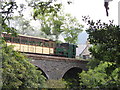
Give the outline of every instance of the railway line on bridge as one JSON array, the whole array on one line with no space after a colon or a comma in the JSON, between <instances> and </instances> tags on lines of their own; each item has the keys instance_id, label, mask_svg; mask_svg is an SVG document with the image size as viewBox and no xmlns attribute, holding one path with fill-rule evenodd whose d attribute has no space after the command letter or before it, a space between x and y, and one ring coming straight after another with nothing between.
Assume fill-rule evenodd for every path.
<instances>
[{"instance_id":1,"label":"railway line on bridge","mask_svg":"<svg viewBox=\"0 0 120 90\"><path fill-rule=\"evenodd\" d=\"M77 61L85 63L89 61L83 59L81 60L73 58L69 58L56 56L52 56L44 55L30 54L27 54L25 55L29 58L33 58L37 60L41 59L42 60L46 59L51 60L57 60L55 59L60 60L64 60Z\"/></svg>"},{"instance_id":2,"label":"railway line on bridge","mask_svg":"<svg viewBox=\"0 0 120 90\"><path fill-rule=\"evenodd\" d=\"M3 34L2 32L2 37L5 39L6 43L7 46L12 45L14 46L14 50L26 54L26 55L32 64L39 68L39 70L41 70L48 79L59 79L63 78L66 74L68 72L72 72L68 75L73 75L73 73L79 73L83 70L87 70L87 65L88 61L75 59L76 53L76 48L77 46L72 44L66 43L58 43L52 40L40 38L39 37L27 36L23 35L13 36L11 34L7 34L5 31ZM77 71L79 72L76 72Z\"/></svg>"}]
</instances>

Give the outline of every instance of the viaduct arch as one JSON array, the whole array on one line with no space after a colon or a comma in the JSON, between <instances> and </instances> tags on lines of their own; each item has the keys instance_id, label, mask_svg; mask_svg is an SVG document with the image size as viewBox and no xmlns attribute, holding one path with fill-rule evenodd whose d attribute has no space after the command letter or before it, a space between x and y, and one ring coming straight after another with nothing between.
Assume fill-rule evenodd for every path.
<instances>
[{"instance_id":1,"label":"viaduct arch","mask_svg":"<svg viewBox=\"0 0 120 90\"><path fill-rule=\"evenodd\" d=\"M81 73L81 70L87 70L86 64L87 66L88 61L78 60L69 58L57 57L50 56L36 55L29 54L27 55L30 59L31 57L31 63L38 67L44 72L48 79L56 79L54 80L60 79L64 77L68 71L72 70L75 71L72 69L80 70Z\"/></svg>"}]
</instances>

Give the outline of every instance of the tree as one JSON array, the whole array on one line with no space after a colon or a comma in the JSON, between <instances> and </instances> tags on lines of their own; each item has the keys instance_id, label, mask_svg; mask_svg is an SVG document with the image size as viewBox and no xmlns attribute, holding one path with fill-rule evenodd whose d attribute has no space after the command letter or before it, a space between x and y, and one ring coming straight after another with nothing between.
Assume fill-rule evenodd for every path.
<instances>
[{"instance_id":1,"label":"tree","mask_svg":"<svg viewBox=\"0 0 120 90\"><path fill-rule=\"evenodd\" d=\"M61 34L64 38L64 39L66 42L76 44L78 36L78 35L82 30L83 26L79 24L79 23L75 17L73 17L69 14L64 14L62 10L62 4L51 4L51 2L39 2L39 4L38 2L34 8L34 16L33 14L34 19L37 19L41 21L40 26L41 24L41 31L42 31L46 34L44 35L51 36L51 38L54 38L55 36L55 40L59 40L58 39ZM43 6L45 7L42 7Z\"/></svg>"},{"instance_id":2,"label":"tree","mask_svg":"<svg viewBox=\"0 0 120 90\"><path fill-rule=\"evenodd\" d=\"M45 77L41 75L41 71L37 70L37 68L29 62L27 58L23 55L20 53L16 51L14 51L12 46L6 46L4 43L4 46L2 48L2 68L3 72L2 74L3 88L36 88L43 87L45 82Z\"/></svg>"},{"instance_id":3,"label":"tree","mask_svg":"<svg viewBox=\"0 0 120 90\"><path fill-rule=\"evenodd\" d=\"M18 88L20 89L25 88L40 88L44 86L45 78L42 74L41 76L41 71L39 71L34 67L36 66L32 65L24 55L18 52L13 50L13 46L6 46L6 44L4 40L4 38L0 37L0 56L1 54L0 64L2 64L0 68L0 72L2 72L2 79L0 81L0 87L1 85L3 89L6 88L12 89L15 88L15 89ZM2 32L6 31L7 33L11 33L15 36L17 34L15 29L13 27L9 27L9 23L7 23L6 20L9 22L9 21L11 18L11 13L13 13L14 7L13 9L14 5L16 8L16 3L14 2L2 2L1 11L0 13L2 17L0 17L1 20L0 25L1 26L0 29L1 29L0 32L0 36Z\"/></svg>"},{"instance_id":4,"label":"tree","mask_svg":"<svg viewBox=\"0 0 120 90\"><path fill-rule=\"evenodd\" d=\"M58 39L58 35L59 36L61 32L63 32L63 30L61 28L61 27L63 23L64 18L62 16L58 15L59 12L61 8L61 4L54 4L51 2L44 2L38 1L40 2L34 3L34 12L33 17L36 21L36 19L40 20L41 29L40 30L47 36L51 36L53 39L55 35L55 39Z\"/></svg>"},{"instance_id":5,"label":"tree","mask_svg":"<svg viewBox=\"0 0 120 90\"><path fill-rule=\"evenodd\" d=\"M90 27L87 31L89 35L89 40L90 42L93 46L94 47L89 50L91 51L93 56L94 56L94 58L104 61L114 62L120 64L119 60L120 56L119 57L120 52L120 48L119 43L120 45L119 39L120 41L120 35L119 37L120 31L118 30L120 30L119 26L115 25L114 26L112 21L110 21L110 24L102 23L101 22L99 19L96 23L92 21L88 21L90 25Z\"/></svg>"},{"instance_id":6,"label":"tree","mask_svg":"<svg viewBox=\"0 0 120 90\"><path fill-rule=\"evenodd\" d=\"M59 35L65 30L63 30L64 18L63 16L57 16L59 15L55 16L51 15L47 17L44 17L43 15L44 20L42 19L43 20L41 25L42 27L41 26L41 31L45 33L45 35L46 35L53 39L53 37L56 41L57 40L59 39ZM46 20L46 18L47 18L47 19Z\"/></svg>"},{"instance_id":7,"label":"tree","mask_svg":"<svg viewBox=\"0 0 120 90\"><path fill-rule=\"evenodd\" d=\"M88 17L84 17L84 21L88 22L88 25L90 25L89 30L88 28L87 32L89 35L89 42L93 45L90 49L91 55L93 56L91 60L89 62L89 70L87 72L83 71L80 75L81 81L81 85L92 88L116 88L120 87L120 79L119 81L120 75L120 61L119 63L120 55L120 38L119 33L120 35L120 30L119 26L115 25L114 26L112 21L111 20L109 24L103 23L102 24L100 20L96 21L98 22L94 22L94 21L89 19ZM96 62L97 60L97 64ZM94 64L96 65L93 65Z\"/></svg>"},{"instance_id":8,"label":"tree","mask_svg":"<svg viewBox=\"0 0 120 90\"><path fill-rule=\"evenodd\" d=\"M0 29L0 35L2 31L3 32L7 32L10 33L11 31L12 34L16 34L16 29L15 31L14 27L10 27L10 21L8 20L12 19L12 14L13 16L14 10L18 9L17 8L17 6L16 2L6 2L2 1L4 2L0 1L1 3L1 8L0 6L1 13L0 11L1 17L0 16L1 23L0 21L1 28L0 26L1 31Z\"/></svg>"},{"instance_id":9,"label":"tree","mask_svg":"<svg viewBox=\"0 0 120 90\"><path fill-rule=\"evenodd\" d=\"M87 72L83 71L80 75L81 79L79 80L81 81L80 86L84 86L82 87L86 88L84 87L89 88L115 88L113 89L117 88L115 89L119 88L120 84L120 78L119 80L120 76L119 78L120 67L116 68L111 72L110 69L109 70L107 69L109 68L114 66L115 64L116 63L106 62L101 62L98 66L93 69L89 69ZM109 71L109 75L108 72L108 71Z\"/></svg>"},{"instance_id":10,"label":"tree","mask_svg":"<svg viewBox=\"0 0 120 90\"><path fill-rule=\"evenodd\" d=\"M68 43L77 44L78 36L80 32L82 32L83 25L80 24L76 18L71 16L70 14L66 14L65 18L64 22L65 20L64 28L63 37L64 35L64 40Z\"/></svg>"},{"instance_id":11,"label":"tree","mask_svg":"<svg viewBox=\"0 0 120 90\"><path fill-rule=\"evenodd\" d=\"M29 21L25 19L21 16L17 16L13 17L13 19L11 21L13 25L16 30L17 33L24 35L31 35L34 31L33 27L30 25L30 21Z\"/></svg>"}]
</instances>

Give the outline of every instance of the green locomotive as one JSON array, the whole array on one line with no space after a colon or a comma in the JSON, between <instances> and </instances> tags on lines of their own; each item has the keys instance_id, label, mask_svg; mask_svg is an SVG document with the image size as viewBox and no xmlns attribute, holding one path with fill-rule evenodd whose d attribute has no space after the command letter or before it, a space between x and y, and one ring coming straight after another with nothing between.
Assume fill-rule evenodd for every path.
<instances>
[{"instance_id":1,"label":"green locomotive","mask_svg":"<svg viewBox=\"0 0 120 90\"><path fill-rule=\"evenodd\" d=\"M61 44L57 44L55 48L55 55L65 57L71 58L75 58L76 54L76 48L77 46L72 44L66 43L59 43Z\"/></svg>"}]
</instances>

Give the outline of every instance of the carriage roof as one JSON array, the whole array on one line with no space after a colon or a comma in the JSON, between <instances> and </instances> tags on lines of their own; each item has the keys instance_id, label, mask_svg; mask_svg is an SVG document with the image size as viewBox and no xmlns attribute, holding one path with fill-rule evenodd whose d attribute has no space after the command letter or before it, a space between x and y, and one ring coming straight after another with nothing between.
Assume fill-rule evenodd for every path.
<instances>
[{"instance_id":1,"label":"carriage roof","mask_svg":"<svg viewBox=\"0 0 120 90\"><path fill-rule=\"evenodd\" d=\"M18 36L30 38L38 39L50 41L56 42L51 39L48 39L39 37L31 36L26 35L18 34ZM7 32L3 32L3 34L7 34ZM10 32L9 34L11 34Z\"/></svg>"}]
</instances>

